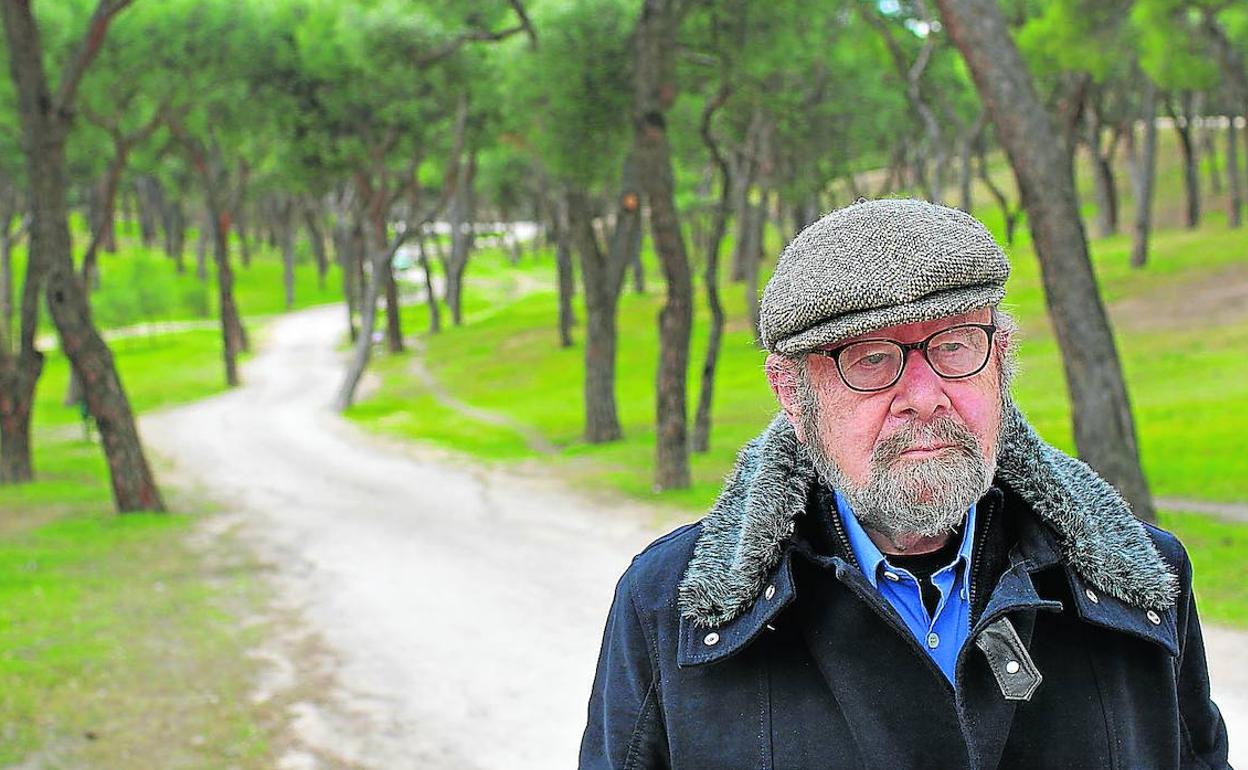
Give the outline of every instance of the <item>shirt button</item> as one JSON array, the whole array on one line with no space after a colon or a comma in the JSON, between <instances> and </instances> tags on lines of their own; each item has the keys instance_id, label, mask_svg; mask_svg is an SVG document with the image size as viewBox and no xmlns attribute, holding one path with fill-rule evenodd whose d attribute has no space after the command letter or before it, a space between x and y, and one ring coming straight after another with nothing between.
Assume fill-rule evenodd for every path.
<instances>
[{"instance_id":1,"label":"shirt button","mask_svg":"<svg viewBox=\"0 0 1248 770\"><path fill-rule=\"evenodd\" d=\"M713 646L718 642L720 638L718 634L714 632L711 632L704 637L704 644L708 646Z\"/></svg>"},{"instance_id":2,"label":"shirt button","mask_svg":"<svg viewBox=\"0 0 1248 770\"><path fill-rule=\"evenodd\" d=\"M899 576L895 573L890 571L886 571L883 573L885 578L891 581L896 582L900 580Z\"/></svg>"},{"instance_id":3,"label":"shirt button","mask_svg":"<svg viewBox=\"0 0 1248 770\"><path fill-rule=\"evenodd\" d=\"M1019 661L1011 660L1006 663L1005 668L1006 672L1010 674L1015 674L1020 670L1020 666Z\"/></svg>"},{"instance_id":4,"label":"shirt button","mask_svg":"<svg viewBox=\"0 0 1248 770\"><path fill-rule=\"evenodd\" d=\"M1090 601L1094 603L1099 603L1099 599L1095 592L1091 588L1085 589L1085 594Z\"/></svg>"},{"instance_id":5,"label":"shirt button","mask_svg":"<svg viewBox=\"0 0 1248 770\"><path fill-rule=\"evenodd\" d=\"M933 632L928 634L926 641L927 646L931 649L936 649L939 645L940 639L937 633Z\"/></svg>"},{"instance_id":6,"label":"shirt button","mask_svg":"<svg viewBox=\"0 0 1248 770\"><path fill-rule=\"evenodd\" d=\"M766 600L770 600L774 597L776 590L774 585L770 585L765 589L764 597Z\"/></svg>"}]
</instances>

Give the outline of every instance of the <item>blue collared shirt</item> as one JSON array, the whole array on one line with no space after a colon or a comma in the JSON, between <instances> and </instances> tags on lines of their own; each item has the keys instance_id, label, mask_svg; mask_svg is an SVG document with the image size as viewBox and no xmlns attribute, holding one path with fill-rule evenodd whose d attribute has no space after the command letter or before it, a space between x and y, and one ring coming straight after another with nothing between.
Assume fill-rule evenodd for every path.
<instances>
[{"instance_id":1,"label":"blue collared shirt","mask_svg":"<svg viewBox=\"0 0 1248 770\"><path fill-rule=\"evenodd\" d=\"M897 611L911 632L952 684L954 679L957 656L969 633L970 604L969 599L969 572L974 536L976 505L970 506L964 526L961 546L953 561L933 574L930 580L941 596L934 616L930 616L923 602L920 587L916 577L906 570L893 566L870 538L840 492L835 491L837 509L855 557L867 579Z\"/></svg>"}]
</instances>

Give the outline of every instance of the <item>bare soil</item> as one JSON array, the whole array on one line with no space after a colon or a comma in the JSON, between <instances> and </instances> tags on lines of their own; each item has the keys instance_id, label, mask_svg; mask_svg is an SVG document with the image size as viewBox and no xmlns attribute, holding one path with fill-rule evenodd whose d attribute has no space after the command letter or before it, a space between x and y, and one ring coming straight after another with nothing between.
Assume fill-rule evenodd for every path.
<instances>
[{"instance_id":1,"label":"bare soil","mask_svg":"<svg viewBox=\"0 0 1248 770\"><path fill-rule=\"evenodd\" d=\"M636 552L657 534L646 526L653 514L641 506L571 494L551 479L505 473L365 435L329 409L343 369L337 346L344 326L337 307L305 311L273 322L262 349L245 369L245 385L233 392L143 419L143 436L170 464L164 482L197 487L226 511L204 525L237 530L270 568L279 605L273 609L280 632L255 654L269 672L256 683L256 703L282 703L288 712L292 735L280 768L546 768L574 766L601 635L615 581Z\"/></svg>"}]
</instances>

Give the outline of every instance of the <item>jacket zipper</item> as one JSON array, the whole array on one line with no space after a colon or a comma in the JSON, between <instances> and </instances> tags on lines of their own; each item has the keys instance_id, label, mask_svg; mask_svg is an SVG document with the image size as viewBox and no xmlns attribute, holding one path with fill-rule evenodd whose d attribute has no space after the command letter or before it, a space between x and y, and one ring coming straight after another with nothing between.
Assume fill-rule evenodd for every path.
<instances>
[{"instance_id":1,"label":"jacket zipper","mask_svg":"<svg viewBox=\"0 0 1248 770\"><path fill-rule=\"evenodd\" d=\"M968 613L967 622L968 632L967 641L971 640L970 632L974 627L974 614L976 605L977 591L981 576L982 562L989 528L997 505L993 503L987 506L986 513L980 533L981 537L976 537L971 569L968 576ZM974 538L976 533L971 533Z\"/></svg>"},{"instance_id":2,"label":"jacket zipper","mask_svg":"<svg viewBox=\"0 0 1248 770\"><path fill-rule=\"evenodd\" d=\"M954 686L897 614L895 609L879 596L869 596L855 586L852 581L843 581L880 616L902 636L928 665L929 670L944 684L946 693L956 710L956 697ZM831 516L835 531L843 551L848 556L848 560L862 575L862 567L858 562L844 530L839 511L834 509Z\"/></svg>"}]
</instances>

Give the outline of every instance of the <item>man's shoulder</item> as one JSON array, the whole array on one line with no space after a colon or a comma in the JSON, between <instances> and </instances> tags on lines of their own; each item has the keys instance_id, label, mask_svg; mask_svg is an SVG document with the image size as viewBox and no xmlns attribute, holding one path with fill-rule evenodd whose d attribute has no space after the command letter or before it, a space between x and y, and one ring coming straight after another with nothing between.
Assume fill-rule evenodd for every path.
<instances>
[{"instance_id":1,"label":"man's shoulder","mask_svg":"<svg viewBox=\"0 0 1248 770\"><path fill-rule=\"evenodd\" d=\"M652 610L669 609L675 606L676 589L686 570L702 528L700 520L679 527L653 541L634 557L623 578L628 585L634 600L640 606Z\"/></svg>"},{"instance_id":2,"label":"man's shoulder","mask_svg":"<svg viewBox=\"0 0 1248 770\"><path fill-rule=\"evenodd\" d=\"M1182 583L1190 582L1190 562L1185 548L1177 536L1157 525L1147 522L1141 522L1149 538L1163 559ZM1185 591L1188 586L1181 586Z\"/></svg>"}]
</instances>

